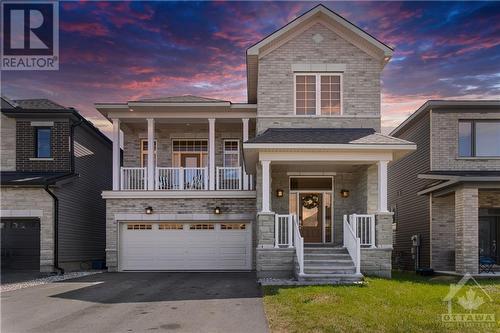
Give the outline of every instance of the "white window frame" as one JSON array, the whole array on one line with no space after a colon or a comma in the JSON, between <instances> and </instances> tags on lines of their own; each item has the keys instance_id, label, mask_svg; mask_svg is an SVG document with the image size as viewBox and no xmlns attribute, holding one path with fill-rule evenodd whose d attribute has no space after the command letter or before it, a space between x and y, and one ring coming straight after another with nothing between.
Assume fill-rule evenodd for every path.
<instances>
[{"instance_id":1,"label":"white window frame","mask_svg":"<svg viewBox=\"0 0 500 333\"><path fill-rule=\"evenodd\" d=\"M223 166L226 167L227 167L225 158L226 154L237 154L237 158L238 164L236 167L238 167L241 165L240 156L240 140L236 139L227 139L223 140ZM226 142L236 142L237 144L237 150L235 151L226 151Z\"/></svg>"},{"instance_id":2,"label":"white window frame","mask_svg":"<svg viewBox=\"0 0 500 333\"><path fill-rule=\"evenodd\" d=\"M293 95L294 113L296 116L313 117L319 117L317 116L326 117L337 117L343 115L343 73L335 72L294 72ZM316 113L313 115L301 115L297 114L296 101L297 101L296 92L296 80L297 76L312 76L316 76ZM339 76L340 80L340 113L333 115L321 115L321 76Z\"/></svg>"}]
</instances>

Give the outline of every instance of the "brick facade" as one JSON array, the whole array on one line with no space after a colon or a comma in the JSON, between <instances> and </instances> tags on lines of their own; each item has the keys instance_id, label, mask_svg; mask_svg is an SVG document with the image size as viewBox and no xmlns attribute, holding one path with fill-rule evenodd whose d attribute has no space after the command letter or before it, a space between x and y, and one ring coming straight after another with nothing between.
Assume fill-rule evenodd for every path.
<instances>
[{"instance_id":1,"label":"brick facade","mask_svg":"<svg viewBox=\"0 0 500 333\"><path fill-rule=\"evenodd\" d=\"M432 125L431 138L432 145L431 154L431 170L500 170L500 158L462 158L458 156L458 126L459 120L478 119L484 119L488 120L493 119L500 120L500 112L496 111L474 112L469 112L461 111L457 112L443 111L432 111L431 116Z\"/></svg>"},{"instance_id":2,"label":"brick facade","mask_svg":"<svg viewBox=\"0 0 500 333\"><path fill-rule=\"evenodd\" d=\"M34 160L36 147L35 132L36 127L32 125L30 121L16 119L16 167L17 171L36 171L59 172L70 171L71 167L71 161L69 141L70 133L70 125L68 120L59 120L53 121L53 126L51 126L51 144L52 142L51 160Z\"/></svg>"},{"instance_id":3,"label":"brick facade","mask_svg":"<svg viewBox=\"0 0 500 333\"><path fill-rule=\"evenodd\" d=\"M455 271L455 197L452 193L451 195L440 197L431 197L431 267L436 270L441 271Z\"/></svg>"},{"instance_id":4,"label":"brick facade","mask_svg":"<svg viewBox=\"0 0 500 333\"><path fill-rule=\"evenodd\" d=\"M317 23L302 33L268 54L259 59L258 98L258 133L268 127L373 127L380 131L380 74L383 68L383 64L321 24ZM343 115L339 117L323 117L319 118L303 117L294 117L294 74L292 70L292 64L346 64L346 69L343 75ZM321 43L314 42L312 37L318 34L324 39ZM367 121L366 117L375 117Z\"/></svg>"},{"instance_id":5,"label":"brick facade","mask_svg":"<svg viewBox=\"0 0 500 333\"><path fill-rule=\"evenodd\" d=\"M132 220L139 221L147 219L153 221L173 221L177 220L190 221L231 221L229 220L254 222L256 212L255 209L255 199L180 199L106 199L106 260L109 271L116 271L118 268L118 234L119 222L125 220ZM144 214L144 208L150 206L154 208L154 214L150 215ZM221 207L223 213L219 215L213 214L213 209L217 206Z\"/></svg>"},{"instance_id":6,"label":"brick facade","mask_svg":"<svg viewBox=\"0 0 500 333\"><path fill-rule=\"evenodd\" d=\"M455 242L456 247L455 254L455 260L456 272L461 273L466 273L477 274L478 272L478 215L478 188L459 187L455 192L455 233L456 237Z\"/></svg>"},{"instance_id":7,"label":"brick facade","mask_svg":"<svg viewBox=\"0 0 500 333\"><path fill-rule=\"evenodd\" d=\"M0 122L1 128L1 138L0 142L1 152L1 162L0 167L2 171L16 171L16 120L12 118L5 117L2 113Z\"/></svg>"}]
</instances>

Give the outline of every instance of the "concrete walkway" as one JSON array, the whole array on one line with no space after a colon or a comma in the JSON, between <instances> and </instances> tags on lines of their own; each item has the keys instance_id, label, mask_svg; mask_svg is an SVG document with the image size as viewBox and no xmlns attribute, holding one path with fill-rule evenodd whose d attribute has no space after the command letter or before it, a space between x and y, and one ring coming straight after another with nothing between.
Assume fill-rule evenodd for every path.
<instances>
[{"instance_id":1,"label":"concrete walkway","mask_svg":"<svg viewBox=\"0 0 500 333\"><path fill-rule=\"evenodd\" d=\"M262 301L262 293L256 282L255 273L104 273L86 277L1 293L2 310L1 327L3 333L12 332L141 332L147 331L156 332L168 331L187 332L268 332Z\"/></svg>"}]
</instances>

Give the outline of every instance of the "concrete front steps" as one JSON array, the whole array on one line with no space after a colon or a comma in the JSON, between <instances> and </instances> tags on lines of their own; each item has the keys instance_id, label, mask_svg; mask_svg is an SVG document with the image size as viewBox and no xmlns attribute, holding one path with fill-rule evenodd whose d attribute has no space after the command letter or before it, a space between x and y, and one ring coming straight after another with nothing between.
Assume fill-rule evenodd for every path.
<instances>
[{"instance_id":1,"label":"concrete front steps","mask_svg":"<svg viewBox=\"0 0 500 333\"><path fill-rule=\"evenodd\" d=\"M299 268L296 261L295 270L297 280L305 284L352 284L361 282L363 279L363 274L357 274L354 263L347 250L344 248L329 246L313 246L306 245L304 248L304 274L299 274Z\"/></svg>"}]
</instances>

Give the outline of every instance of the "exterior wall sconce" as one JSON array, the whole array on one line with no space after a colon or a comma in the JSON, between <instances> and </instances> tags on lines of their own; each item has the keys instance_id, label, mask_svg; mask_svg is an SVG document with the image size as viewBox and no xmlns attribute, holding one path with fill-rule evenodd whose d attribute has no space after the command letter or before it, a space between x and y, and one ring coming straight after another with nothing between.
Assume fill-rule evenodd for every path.
<instances>
[{"instance_id":1,"label":"exterior wall sconce","mask_svg":"<svg viewBox=\"0 0 500 333\"><path fill-rule=\"evenodd\" d=\"M280 198L284 196L284 191L281 189L277 189L276 194L277 197L281 197Z\"/></svg>"},{"instance_id":2,"label":"exterior wall sconce","mask_svg":"<svg viewBox=\"0 0 500 333\"><path fill-rule=\"evenodd\" d=\"M221 214L221 208L217 206L217 207L214 208L214 214Z\"/></svg>"},{"instance_id":3,"label":"exterior wall sconce","mask_svg":"<svg viewBox=\"0 0 500 333\"><path fill-rule=\"evenodd\" d=\"M341 197L344 198L348 198L350 194L350 191L345 189L341 189L340 192Z\"/></svg>"},{"instance_id":4,"label":"exterior wall sconce","mask_svg":"<svg viewBox=\"0 0 500 333\"><path fill-rule=\"evenodd\" d=\"M148 215L153 213L153 208L150 206L149 206L145 208L145 213L148 214Z\"/></svg>"}]
</instances>

